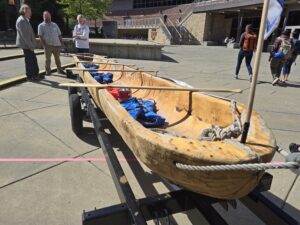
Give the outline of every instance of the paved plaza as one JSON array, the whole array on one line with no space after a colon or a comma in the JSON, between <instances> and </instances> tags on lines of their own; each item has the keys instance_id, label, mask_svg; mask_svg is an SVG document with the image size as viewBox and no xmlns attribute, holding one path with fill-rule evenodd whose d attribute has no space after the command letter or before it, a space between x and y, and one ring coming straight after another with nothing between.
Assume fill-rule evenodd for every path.
<instances>
[{"instance_id":1,"label":"paved plaza","mask_svg":"<svg viewBox=\"0 0 300 225\"><path fill-rule=\"evenodd\" d=\"M58 163L52 162L0 163L0 224L11 225L19 224L46 225L81 225L81 214L83 210L91 210L119 203L119 199L107 166L104 162L68 162ZM55 74L38 83L22 83L0 91L0 122L1 126L0 135L0 158L53 158L76 157L104 157L100 148L91 124L86 122L84 135L77 137L71 130L67 89L58 87L58 83L69 82L65 77ZM218 94L246 104L248 99L250 84L244 63L242 67L239 81L233 78L238 50L220 47L182 46L170 46L163 49L163 61L117 59L122 63L134 64L139 68L158 70L158 76L168 77L183 81L196 87L215 88L240 88L245 91L241 94ZM260 113L274 133L280 147L287 149L290 142L300 142L300 108L299 104L300 72L300 65L293 66L289 83L282 86L272 86L268 58L268 54L263 53L254 108ZM274 176L271 190L264 194L291 215L300 221L300 179L289 170L274 170L269 172ZM143 165L137 162L130 164L122 161L122 166L137 198L163 193L169 191L162 179L150 171ZM238 202L237 210L231 209L227 212L218 205L214 205L230 225L243 225L264 224ZM0 62L0 81L17 75L24 74L24 58ZM133 157L132 154L107 121L107 127L110 131L109 136L115 151L118 157ZM193 211L186 214L182 213L175 215L172 224L207 224L203 218L197 212ZM4 50L0 49L0 56L21 53L16 49ZM41 70L43 69L44 55L37 56ZM62 57L62 64L71 62L71 58ZM276 155L275 160L282 160L282 156Z\"/></svg>"}]
</instances>

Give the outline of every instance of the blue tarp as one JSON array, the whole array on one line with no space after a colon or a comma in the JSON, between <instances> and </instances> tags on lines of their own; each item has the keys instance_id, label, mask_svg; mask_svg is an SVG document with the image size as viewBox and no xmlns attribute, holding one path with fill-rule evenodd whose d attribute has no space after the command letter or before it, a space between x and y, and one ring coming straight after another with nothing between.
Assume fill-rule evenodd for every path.
<instances>
[{"instance_id":1,"label":"blue tarp","mask_svg":"<svg viewBox=\"0 0 300 225\"><path fill-rule=\"evenodd\" d=\"M102 84L106 84L114 82L113 81L113 74L109 72L107 73L101 73L93 71L89 71L91 75L92 76L93 76L95 80ZM99 69L99 66L97 65L91 65L83 63L83 66L86 68L95 69Z\"/></svg>"},{"instance_id":2,"label":"blue tarp","mask_svg":"<svg viewBox=\"0 0 300 225\"><path fill-rule=\"evenodd\" d=\"M144 100L135 98L131 98L127 100L120 103L128 112L132 117L138 121L144 126L148 128L160 127L164 125L165 123L165 118L164 118L154 112L156 112L156 106L154 102L148 100Z\"/></svg>"}]
</instances>

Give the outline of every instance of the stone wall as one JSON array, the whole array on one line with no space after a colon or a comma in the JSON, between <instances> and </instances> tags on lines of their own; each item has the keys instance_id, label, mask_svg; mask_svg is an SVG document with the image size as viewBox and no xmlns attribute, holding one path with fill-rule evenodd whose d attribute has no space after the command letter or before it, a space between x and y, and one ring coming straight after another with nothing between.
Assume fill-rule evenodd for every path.
<instances>
[{"instance_id":1,"label":"stone wall","mask_svg":"<svg viewBox=\"0 0 300 225\"><path fill-rule=\"evenodd\" d=\"M193 14L183 23L183 27L181 28L181 32L183 37L182 44L202 44L205 42L214 42L220 45L225 38L225 37L230 35L231 26L232 22L232 19L228 19L223 15L208 13L196 13L198 14Z\"/></svg>"},{"instance_id":2,"label":"stone wall","mask_svg":"<svg viewBox=\"0 0 300 225\"><path fill-rule=\"evenodd\" d=\"M224 15L216 14L206 13L206 22L205 26L204 33L203 41L210 41L215 42L218 44L222 44L222 43L225 38L226 37L230 35L231 28L232 24L232 19L226 19Z\"/></svg>"},{"instance_id":3,"label":"stone wall","mask_svg":"<svg viewBox=\"0 0 300 225\"><path fill-rule=\"evenodd\" d=\"M114 39L90 39L89 41L90 49L90 53L104 55L115 58L137 59L144 60L161 60L161 53L164 46L146 41L138 40ZM75 48L74 43L71 38L64 38L64 43L69 52L76 52Z\"/></svg>"},{"instance_id":4,"label":"stone wall","mask_svg":"<svg viewBox=\"0 0 300 225\"><path fill-rule=\"evenodd\" d=\"M168 39L164 32L162 32L162 30L158 28L153 28L148 30L148 41L154 42L160 44L166 45L170 45L171 44L171 40Z\"/></svg>"},{"instance_id":5,"label":"stone wall","mask_svg":"<svg viewBox=\"0 0 300 225\"><path fill-rule=\"evenodd\" d=\"M185 21L184 22L181 29L182 39L182 43L185 44L201 44L203 41L204 36L205 32L206 17L206 13L201 13L197 14L193 14Z\"/></svg>"},{"instance_id":6,"label":"stone wall","mask_svg":"<svg viewBox=\"0 0 300 225\"><path fill-rule=\"evenodd\" d=\"M118 38L125 39L131 39L146 40L147 42L148 38L148 29L118 29Z\"/></svg>"}]
</instances>

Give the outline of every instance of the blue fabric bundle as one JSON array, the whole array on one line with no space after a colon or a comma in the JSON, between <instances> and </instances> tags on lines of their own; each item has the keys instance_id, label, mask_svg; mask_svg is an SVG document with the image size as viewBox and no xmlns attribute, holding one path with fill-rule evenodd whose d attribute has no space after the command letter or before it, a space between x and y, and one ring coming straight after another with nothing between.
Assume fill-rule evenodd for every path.
<instances>
[{"instance_id":1,"label":"blue fabric bundle","mask_svg":"<svg viewBox=\"0 0 300 225\"><path fill-rule=\"evenodd\" d=\"M94 76L94 79L100 83L103 84L108 84L113 82L113 74L108 72L109 73L96 73L98 74Z\"/></svg>"},{"instance_id":2,"label":"blue fabric bundle","mask_svg":"<svg viewBox=\"0 0 300 225\"><path fill-rule=\"evenodd\" d=\"M99 66L97 65L91 65L84 63L81 64L86 68L93 69L99 69ZM98 73L94 71L89 71L92 76L95 77Z\"/></svg>"},{"instance_id":3,"label":"blue fabric bundle","mask_svg":"<svg viewBox=\"0 0 300 225\"><path fill-rule=\"evenodd\" d=\"M127 100L120 103L128 112L132 117L141 123L144 127L151 128L163 126L165 123L165 118L162 117L155 113L156 109L156 106L154 102L148 100L144 100L135 98L131 98Z\"/></svg>"},{"instance_id":4,"label":"blue fabric bundle","mask_svg":"<svg viewBox=\"0 0 300 225\"><path fill-rule=\"evenodd\" d=\"M81 64L86 68L94 69L98 69L100 67L97 65L90 65L85 63Z\"/></svg>"},{"instance_id":5,"label":"blue fabric bundle","mask_svg":"<svg viewBox=\"0 0 300 225\"><path fill-rule=\"evenodd\" d=\"M108 72L109 73L101 73L93 71L89 71L91 75L96 81L102 84L106 84L114 82L113 81L113 74ZM91 65L83 63L82 65L86 68L93 69L99 69L99 66L97 65Z\"/></svg>"}]
</instances>

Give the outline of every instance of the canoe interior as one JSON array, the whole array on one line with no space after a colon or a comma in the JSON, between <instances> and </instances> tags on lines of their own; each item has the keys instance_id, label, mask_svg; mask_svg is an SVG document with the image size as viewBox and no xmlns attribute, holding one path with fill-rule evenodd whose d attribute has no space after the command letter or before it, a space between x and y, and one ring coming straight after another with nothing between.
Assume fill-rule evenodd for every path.
<instances>
[{"instance_id":1,"label":"canoe interior","mask_svg":"<svg viewBox=\"0 0 300 225\"><path fill-rule=\"evenodd\" d=\"M141 160L152 170L180 185L193 191L210 196L226 199L234 199L248 194L259 182L262 172L237 172L209 174L202 174L178 170L174 165L174 161L195 165L207 165L258 162L269 162L275 154L276 142L273 135L257 112L253 111L248 139L245 145L239 144L240 137L234 140L236 144L232 144L226 141L200 141L199 137L204 129L217 125L221 127L227 127L233 123L233 115L229 100L207 95L202 93L158 90L133 90L133 97L156 101L157 113L167 119L165 125L157 130L153 130L145 128L131 118L132 129L125 129L120 117L128 119L128 112L119 112L119 102L113 99L106 90L98 90L89 87L89 91L99 108L105 107L104 112L128 145ZM114 85L181 87L168 80L157 77L152 74L138 71L133 68L122 65L112 65L106 62L98 63L103 60L96 56L91 64L98 64L101 69L110 70L132 70L132 72L114 72ZM88 71L80 73L85 83L98 84L91 76ZM246 107L242 104L237 104L243 123L246 111ZM82 57L74 57L75 62L89 60ZM248 147L257 156L255 157L243 148ZM83 67L81 63L77 63L79 67Z\"/></svg>"},{"instance_id":2,"label":"canoe interior","mask_svg":"<svg viewBox=\"0 0 300 225\"><path fill-rule=\"evenodd\" d=\"M221 127L226 127L233 123L232 112L230 105L230 101L220 99L197 93L153 90L133 90L133 97L141 98L147 100L151 100L156 102L157 110L158 114L166 118L165 126L160 128L165 130L169 133L181 137L193 139L198 139L204 129L213 127L211 125L218 125ZM118 85L147 86L179 86L167 80L153 77L152 75L143 72L139 72L129 67L121 65L112 65L104 63L96 63L102 69L108 70L113 69L115 70L124 69L128 70L132 69L134 72L113 72L114 76L114 80L113 84ZM250 132L248 143L255 143L259 138L260 144L264 137L252 137ZM239 103L238 108L242 115L245 114L245 107Z\"/></svg>"}]
</instances>

